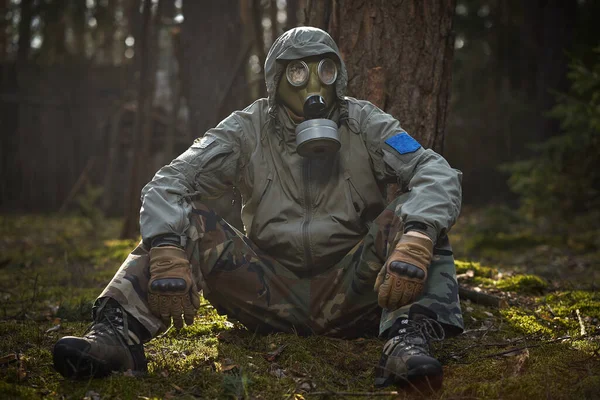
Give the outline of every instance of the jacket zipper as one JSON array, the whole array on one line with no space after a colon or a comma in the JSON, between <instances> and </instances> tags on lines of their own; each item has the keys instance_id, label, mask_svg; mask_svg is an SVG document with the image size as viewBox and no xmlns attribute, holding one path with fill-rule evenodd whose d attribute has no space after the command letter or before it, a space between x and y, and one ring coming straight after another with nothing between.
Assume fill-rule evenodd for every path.
<instances>
[{"instance_id":1,"label":"jacket zipper","mask_svg":"<svg viewBox=\"0 0 600 400\"><path fill-rule=\"evenodd\" d=\"M303 223L302 224L302 234L304 253L305 263L305 267L308 268L312 267L312 256L310 248L310 241L309 226L311 218L312 210L312 204L310 190L310 160L305 160L303 167L304 191L305 214Z\"/></svg>"}]
</instances>

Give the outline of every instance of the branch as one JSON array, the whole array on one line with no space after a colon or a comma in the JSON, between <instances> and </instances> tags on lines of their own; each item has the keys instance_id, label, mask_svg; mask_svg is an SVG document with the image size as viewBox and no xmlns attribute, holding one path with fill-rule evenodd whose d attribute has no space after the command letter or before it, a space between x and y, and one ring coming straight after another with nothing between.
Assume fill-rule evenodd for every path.
<instances>
[{"instance_id":1,"label":"branch","mask_svg":"<svg viewBox=\"0 0 600 400\"><path fill-rule=\"evenodd\" d=\"M507 308L508 304L506 300L499 297L484 293L471 290L461 286L459 289L459 294L460 298L464 299L468 299L474 303L496 308Z\"/></svg>"},{"instance_id":2,"label":"branch","mask_svg":"<svg viewBox=\"0 0 600 400\"><path fill-rule=\"evenodd\" d=\"M526 349L538 347L545 345L550 344L564 340L571 339L571 335L566 335L568 336L563 336L552 340L543 342L538 344L528 345L511 349L497 353L492 354L483 356L482 358L491 358L493 357L505 355L510 353L519 352Z\"/></svg>"},{"instance_id":3,"label":"branch","mask_svg":"<svg viewBox=\"0 0 600 400\"><path fill-rule=\"evenodd\" d=\"M576 309L576 313L580 327L580 332L581 336L585 336L587 335L585 326L582 318L579 309Z\"/></svg>"},{"instance_id":4,"label":"branch","mask_svg":"<svg viewBox=\"0 0 600 400\"><path fill-rule=\"evenodd\" d=\"M396 391L376 392L347 392L325 391L320 391L316 392L310 392L305 395L330 395L350 397L360 397L364 396L366 397L387 396L396 396L400 393Z\"/></svg>"}]
</instances>

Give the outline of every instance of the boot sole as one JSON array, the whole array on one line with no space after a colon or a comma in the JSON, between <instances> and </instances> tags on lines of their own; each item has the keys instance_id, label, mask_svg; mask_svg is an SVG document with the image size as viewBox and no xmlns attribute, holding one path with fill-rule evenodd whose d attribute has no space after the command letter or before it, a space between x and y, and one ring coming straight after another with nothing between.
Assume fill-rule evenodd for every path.
<instances>
[{"instance_id":1,"label":"boot sole","mask_svg":"<svg viewBox=\"0 0 600 400\"><path fill-rule=\"evenodd\" d=\"M424 368L421 370L417 368L417 369L409 371L408 376L408 380L405 384L408 391L415 391L419 393L430 393L441 389L443 380L443 371L439 371L437 368L431 369Z\"/></svg>"},{"instance_id":2,"label":"boot sole","mask_svg":"<svg viewBox=\"0 0 600 400\"><path fill-rule=\"evenodd\" d=\"M409 392L413 391L419 393L430 393L438 390L442 387L443 377L443 371L436 367L424 366L423 367L410 370L406 376L390 376L384 380L380 378L375 380L375 387L382 388L394 385Z\"/></svg>"}]
</instances>

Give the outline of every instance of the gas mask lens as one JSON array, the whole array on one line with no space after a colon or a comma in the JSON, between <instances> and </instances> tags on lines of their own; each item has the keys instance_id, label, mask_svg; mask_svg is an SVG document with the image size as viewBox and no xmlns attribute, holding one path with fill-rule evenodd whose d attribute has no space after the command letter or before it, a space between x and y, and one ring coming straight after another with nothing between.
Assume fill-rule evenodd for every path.
<instances>
[{"instance_id":1,"label":"gas mask lens","mask_svg":"<svg viewBox=\"0 0 600 400\"><path fill-rule=\"evenodd\" d=\"M304 61L296 60L291 62L287 65L286 72L286 76L288 81L291 85L296 87L304 85L308 81L309 75L309 67Z\"/></svg>"},{"instance_id":2,"label":"gas mask lens","mask_svg":"<svg viewBox=\"0 0 600 400\"><path fill-rule=\"evenodd\" d=\"M294 60L289 63L286 68L286 76L288 81L292 86L299 87L305 85L308 81L310 73L309 67L304 61L298 60ZM337 67L334 61L328 58L325 58L319 62L317 70L320 81L325 85L330 85L334 83L337 77Z\"/></svg>"},{"instance_id":3,"label":"gas mask lens","mask_svg":"<svg viewBox=\"0 0 600 400\"><path fill-rule=\"evenodd\" d=\"M322 83L326 85L330 85L334 83L337 77L337 68L335 62L329 58L325 58L319 62L318 69L318 74L320 79Z\"/></svg>"}]
</instances>

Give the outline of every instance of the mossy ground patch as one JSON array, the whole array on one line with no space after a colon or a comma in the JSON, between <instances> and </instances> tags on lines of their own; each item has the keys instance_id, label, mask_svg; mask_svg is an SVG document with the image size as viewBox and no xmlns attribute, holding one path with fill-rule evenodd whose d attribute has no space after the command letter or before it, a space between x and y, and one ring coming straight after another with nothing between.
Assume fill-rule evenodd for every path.
<instances>
[{"instance_id":1,"label":"mossy ground patch","mask_svg":"<svg viewBox=\"0 0 600 400\"><path fill-rule=\"evenodd\" d=\"M180 332L171 331L146 345L149 364L149 374L139 379L118 373L106 379L81 382L66 381L52 369L52 345L63 335L81 335L89 322L91 303L137 241L117 241L118 221L106 221L100 226L92 226L87 220L75 217L36 216L0 217L0 357L15 355L0 364L0 398L78 398L98 396L102 398L327 398L310 392L359 392L365 394L352 398L370 398L370 393L394 390L373 388L374 370L384 341L374 337L349 340L319 337L303 337L287 334L257 335L217 314L210 304L203 302L196 323ZM497 310L463 300L466 333L435 345L436 354L444 364L445 381L442 391L426 396L433 398L597 398L600 388L599 330L600 296L593 291L574 287L558 287L555 281L501 264L462 261L457 263L462 285L508 299L509 308ZM401 393L398 398L423 398L420 393ZM581 338L581 323L586 330L586 336Z\"/></svg>"}]
</instances>

